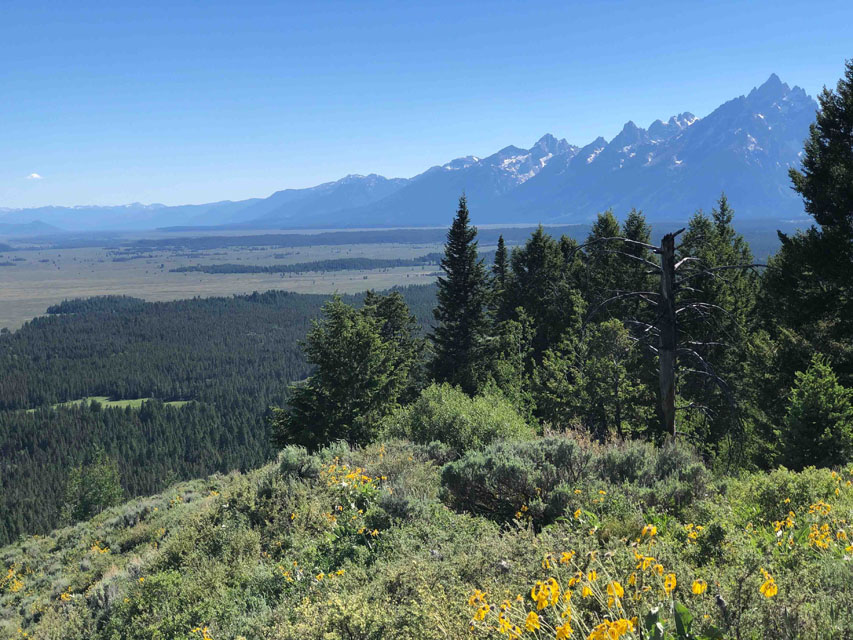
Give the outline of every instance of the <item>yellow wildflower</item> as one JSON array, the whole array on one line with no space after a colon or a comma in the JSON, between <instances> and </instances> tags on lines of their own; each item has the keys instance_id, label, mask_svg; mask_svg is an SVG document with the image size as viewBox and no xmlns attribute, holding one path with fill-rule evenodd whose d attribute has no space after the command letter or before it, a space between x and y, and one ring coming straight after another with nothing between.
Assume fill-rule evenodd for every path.
<instances>
[{"instance_id":1,"label":"yellow wildflower","mask_svg":"<svg viewBox=\"0 0 853 640\"><path fill-rule=\"evenodd\" d=\"M763 571L765 578L765 582L761 586L759 590L761 594L768 598L775 596L778 592L778 588L776 584L774 579L767 573Z\"/></svg>"},{"instance_id":2,"label":"yellow wildflower","mask_svg":"<svg viewBox=\"0 0 853 640\"><path fill-rule=\"evenodd\" d=\"M525 622L525 630L532 632L540 629L539 616L532 610L528 615Z\"/></svg>"},{"instance_id":3,"label":"yellow wildflower","mask_svg":"<svg viewBox=\"0 0 853 640\"><path fill-rule=\"evenodd\" d=\"M693 581L692 586L692 593L698 595L704 594L707 589L707 582L702 579L698 579Z\"/></svg>"},{"instance_id":4,"label":"yellow wildflower","mask_svg":"<svg viewBox=\"0 0 853 640\"><path fill-rule=\"evenodd\" d=\"M623 588L618 581L611 581L607 586L607 594L619 598L623 598L624 592Z\"/></svg>"},{"instance_id":5,"label":"yellow wildflower","mask_svg":"<svg viewBox=\"0 0 853 640\"><path fill-rule=\"evenodd\" d=\"M572 636L573 631L568 620L564 624L555 628L556 634L556 640L566 640Z\"/></svg>"}]
</instances>

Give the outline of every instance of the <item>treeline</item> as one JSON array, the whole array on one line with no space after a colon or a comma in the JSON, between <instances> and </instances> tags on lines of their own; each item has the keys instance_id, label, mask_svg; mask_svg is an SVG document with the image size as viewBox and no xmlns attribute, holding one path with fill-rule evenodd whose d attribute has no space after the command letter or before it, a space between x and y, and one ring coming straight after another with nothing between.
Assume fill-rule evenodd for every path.
<instances>
[{"instance_id":1,"label":"treeline","mask_svg":"<svg viewBox=\"0 0 853 640\"><path fill-rule=\"evenodd\" d=\"M15 332L0 335L0 544L22 533L41 533L56 526L61 509L65 479L71 469L85 463L98 445L118 463L127 496L158 491L173 479L196 477L218 471L256 466L271 456L266 417L269 406L283 406L288 396L288 383L306 377L311 369L299 345L328 297L273 291L243 296L149 303L119 296L67 301L57 306L58 315L36 318ZM51 408L55 404L91 396L106 396L115 399L156 398L138 410L84 406ZM404 299L425 327L434 301L434 286L401 288ZM348 304L361 305L364 295L345 297ZM170 406L162 403L173 400L194 401L182 406Z\"/></svg>"},{"instance_id":2,"label":"treeline","mask_svg":"<svg viewBox=\"0 0 853 640\"><path fill-rule=\"evenodd\" d=\"M133 310L141 310L146 303L143 299L122 295L106 295L88 298L77 298L66 300L58 304L49 306L46 313L51 314L63 314L93 312L113 312Z\"/></svg>"},{"instance_id":3,"label":"treeline","mask_svg":"<svg viewBox=\"0 0 853 640\"><path fill-rule=\"evenodd\" d=\"M415 244L435 244L443 242L445 235L444 229L403 229L325 232L313 234L270 234L260 235L181 237L141 239L128 244L141 251L189 249L193 250L208 250L235 247L284 247L335 246L355 244L381 244L392 243ZM530 232L530 228L510 228L500 229L484 229L481 234L481 241L495 244L501 234L509 245L523 242ZM581 236L588 231L588 225L566 225L550 229L555 233L563 233L575 236ZM59 244L56 248L64 248Z\"/></svg>"},{"instance_id":4,"label":"treeline","mask_svg":"<svg viewBox=\"0 0 853 640\"><path fill-rule=\"evenodd\" d=\"M427 265L437 264L441 258L441 253L431 253L423 256L407 259L340 258L289 264L261 265L248 265L228 263L220 264L182 266L169 270L173 272L199 272L215 274L252 273L292 273L381 269Z\"/></svg>"}]
</instances>

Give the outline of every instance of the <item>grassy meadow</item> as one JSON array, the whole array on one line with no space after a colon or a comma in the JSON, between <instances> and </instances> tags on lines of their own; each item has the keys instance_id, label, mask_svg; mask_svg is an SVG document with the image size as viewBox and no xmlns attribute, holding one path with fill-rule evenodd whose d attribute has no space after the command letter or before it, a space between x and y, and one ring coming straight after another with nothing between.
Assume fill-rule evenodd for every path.
<instances>
[{"instance_id":1,"label":"grassy meadow","mask_svg":"<svg viewBox=\"0 0 853 640\"><path fill-rule=\"evenodd\" d=\"M436 268L432 266L402 267L376 270L281 274L235 274L173 273L170 269L197 264L233 263L251 265L289 264L336 258L413 258L443 249L439 244L398 244L384 243L286 248L280 247L236 247L206 251L162 250L142 253L132 259L113 261L128 256L108 247L37 249L3 254L2 262L9 256L23 259L0 269L0 326L13 330L34 317L44 314L47 307L67 299L106 295L127 295L151 301L162 301L248 293L273 289L305 293L357 293L369 288L380 290L398 286L429 283L434 280Z\"/></svg>"}]
</instances>

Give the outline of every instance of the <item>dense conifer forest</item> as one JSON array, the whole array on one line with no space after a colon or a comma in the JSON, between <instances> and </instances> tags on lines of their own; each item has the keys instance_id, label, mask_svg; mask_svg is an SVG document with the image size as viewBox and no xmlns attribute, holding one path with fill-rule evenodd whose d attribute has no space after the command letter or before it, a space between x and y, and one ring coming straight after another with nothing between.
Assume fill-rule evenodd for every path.
<instances>
[{"instance_id":1,"label":"dense conifer forest","mask_svg":"<svg viewBox=\"0 0 853 640\"><path fill-rule=\"evenodd\" d=\"M299 345L327 297L269 291L245 296L150 303L127 297L106 297L67 301L48 310L53 314L35 319L16 332L0 335L0 539L4 543L23 533L43 533L55 526L63 504L65 483L71 468L89 461L97 444L120 463L123 487L128 497L158 491L170 482L220 471L254 468L274 455L265 420L269 407L286 403L288 383L305 377L311 371ZM424 323L434 303L434 287L403 288L404 299ZM102 407L97 403L60 407L53 405L94 396L116 399L148 399L140 409ZM364 296L347 296L347 302L358 305ZM168 401L190 401L181 405L168 405Z\"/></svg>"}]
</instances>

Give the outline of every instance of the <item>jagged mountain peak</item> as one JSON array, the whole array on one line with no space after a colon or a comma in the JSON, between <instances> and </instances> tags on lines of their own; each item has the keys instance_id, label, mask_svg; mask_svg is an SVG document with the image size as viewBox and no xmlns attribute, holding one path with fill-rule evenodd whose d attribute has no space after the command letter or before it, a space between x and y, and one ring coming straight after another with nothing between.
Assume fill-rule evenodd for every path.
<instances>
[{"instance_id":1,"label":"jagged mountain peak","mask_svg":"<svg viewBox=\"0 0 853 640\"><path fill-rule=\"evenodd\" d=\"M645 141L648 138L646 130L637 126L633 121L629 120L624 125L619 134L611 141L610 145L616 148L621 149L638 144Z\"/></svg>"},{"instance_id":2,"label":"jagged mountain peak","mask_svg":"<svg viewBox=\"0 0 853 640\"><path fill-rule=\"evenodd\" d=\"M649 138L653 141L661 141L666 140L680 133L698 121L699 119L690 112L685 112L671 116L666 123L659 119L654 121L648 128Z\"/></svg>"},{"instance_id":3,"label":"jagged mountain peak","mask_svg":"<svg viewBox=\"0 0 853 640\"><path fill-rule=\"evenodd\" d=\"M807 106L811 106L814 102L800 86L791 87L780 79L774 72L763 84L751 90L744 100L749 107L754 109L767 108L775 106L792 105L796 108Z\"/></svg>"}]
</instances>

